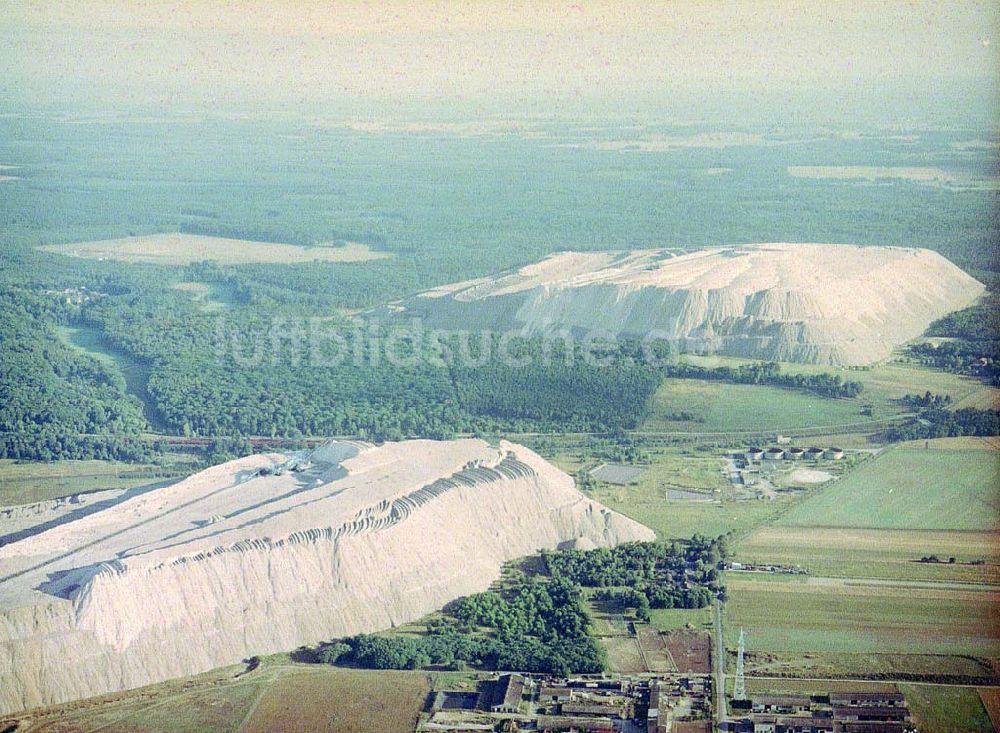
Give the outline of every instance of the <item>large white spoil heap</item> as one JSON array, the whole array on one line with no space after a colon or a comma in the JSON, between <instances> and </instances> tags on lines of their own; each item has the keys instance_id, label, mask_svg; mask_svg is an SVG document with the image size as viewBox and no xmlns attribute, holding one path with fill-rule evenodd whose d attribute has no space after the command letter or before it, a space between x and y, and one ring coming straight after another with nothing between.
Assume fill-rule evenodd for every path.
<instances>
[{"instance_id":1,"label":"large white spoil heap","mask_svg":"<svg viewBox=\"0 0 1000 733\"><path fill-rule=\"evenodd\" d=\"M717 354L767 360L844 365L868 364L886 358L893 348L920 335L932 320L967 306L983 293L984 286L934 251L913 248L781 243L714 248L687 253L673 249L620 252L562 252L503 276L463 282L426 291L400 304L403 314L421 317L429 327L522 330L535 334L562 328L575 333L671 339L680 351Z\"/></svg>"},{"instance_id":2,"label":"large white spoil heap","mask_svg":"<svg viewBox=\"0 0 1000 733\"><path fill-rule=\"evenodd\" d=\"M444 442L419 440L379 445L335 441L307 455L254 455L205 470L168 487L132 493L49 518L40 512L36 529L21 530L0 551L0 712L9 712L130 688L344 635L383 629L421 617L459 596L486 589L499 574L503 562L542 549L580 541L593 547L654 538L650 530L579 494L571 478L522 446L469 439Z\"/></svg>"}]
</instances>

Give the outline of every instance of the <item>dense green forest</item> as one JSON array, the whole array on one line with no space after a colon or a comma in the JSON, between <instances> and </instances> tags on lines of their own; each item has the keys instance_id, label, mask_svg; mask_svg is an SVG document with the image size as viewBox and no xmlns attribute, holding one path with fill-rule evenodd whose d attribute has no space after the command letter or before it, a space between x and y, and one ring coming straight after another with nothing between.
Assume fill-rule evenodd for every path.
<instances>
[{"instance_id":1,"label":"dense green forest","mask_svg":"<svg viewBox=\"0 0 1000 733\"><path fill-rule=\"evenodd\" d=\"M521 344L535 358L525 367L492 360L478 367L443 358L426 343L416 347L425 358L404 364L375 360L359 332L389 339L391 324L367 324L363 310L434 285L503 271L565 248L688 247L755 241L842 241L930 246L985 280L995 277L999 236L995 190L938 188L905 182L876 186L790 178L788 165L912 165L913 156L973 175L989 174L989 160L953 149L963 133L929 132L904 149L875 137L808 136L809 144L749 145L720 149L686 148L660 153L607 151L575 143L616 138L615 127L572 128L540 122L535 135L466 136L455 134L370 133L294 121L272 122L212 119L181 124L129 122L65 124L55 115L0 118L0 163L19 166L0 197L0 292L3 298L3 455L31 458L107 456L140 460L149 449L137 439L149 418L171 433L193 435L351 435L376 439L512 431L616 431L637 426L657 385L666 375L771 385L834 397L856 397L861 385L829 375L782 375L773 364L714 369L642 363L622 344L609 353L611 368L581 361L541 363L538 343ZM205 261L184 267L92 260L40 252L35 246L178 230L303 245L359 241L390 255L385 259L354 263L222 265ZM941 334L960 339L920 357L945 368L989 370L979 361L996 343L976 310L935 324ZM60 341L58 328L85 328L110 349L142 365L148 382L130 395L113 363L91 359ZM214 312L174 285L200 283L216 301ZM333 363L324 349L343 337L352 357ZM314 347L311 330L318 323L324 345ZM691 130L656 127L648 132L686 134Z\"/></svg>"},{"instance_id":2,"label":"dense green forest","mask_svg":"<svg viewBox=\"0 0 1000 733\"><path fill-rule=\"evenodd\" d=\"M55 328L71 318L73 309L52 299L26 291L0 288L0 458L12 457L44 460L93 457L140 461L148 459L149 447L138 437L145 425L140 403L126 392L125 384L119 372L98 360L73 351L56 337Z\"/></svg>"},{"instance_id":3,"label":"dense green forest","mask_svg":"<svg viewBox=\"0 0 1000 733\"><path fill-rule=\"evenodd\" d=\"M979 302L972 306L948 315L932 323L926 331L925 336L947 339L938 343L923 342L909 346L910 354L925 364L952 372L980 377L996 385L1000 385L1000 297L996 290L990 290Z\"/></svg>"}]
</instances>

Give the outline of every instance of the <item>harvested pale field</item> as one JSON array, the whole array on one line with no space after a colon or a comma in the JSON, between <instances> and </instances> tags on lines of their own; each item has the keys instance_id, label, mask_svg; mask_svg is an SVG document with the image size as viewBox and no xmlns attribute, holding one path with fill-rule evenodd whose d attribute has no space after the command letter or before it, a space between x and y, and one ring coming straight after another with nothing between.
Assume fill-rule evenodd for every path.
<instances>
[{"instance_id":1,"label":"harvested pale field","mask_svg":"<svg viewBox=\"0 0 1000 733\"><path fill-rule=\"evenodd\" d=\"M803 566L816 576L894 579L1000 584L1000 533L989 531L955 531L794 527L768 527L758 530L738 544L737 559L749 563L774 563ZM940 563L920 563L919 558L936 555L944 561ZM948 557L956 557L956 564L948 564ZM980 565L970 564L979 560L984 562Z\"/></svg>"},{"instance_id":2,"label":"harvested pale field","mask_svg":"<svg viewBox=\"0 0 1000 733\"><path fill-rule=\"evenodd\" d=\"M420 712L430 691L427 673L338 669L329 668L321 670L307 670L286 673L267 689L242 729L247 733L272 733L276 731L308 731L318 733L355 733L359 731L378 731L382 733L409 733L414 730Z\"/></svg>"},{"instance_id":3,"label":"harvested pale field","mask_svg":"<svg viewBox=\"0 0 1000 733\"><path fill-rule=\"evenodd\" d=\"M919 733L991 733L994 729L986 709L976 689L971 687L947 687L913 684L902 684L898 686L905 696Z\"/></svg>"},{"instance_id":4,"label":"harvested pale field","mask_svg":"<svg viewBox=\"0 0 1000 733\"><path fill-rule=\"evenodd\" d=\"M357 670L320 666L291 665L285 660L271 660L250 674L241 674L241 669L222 669L194 677L181 678L148 687L32 711L20 717L19 731L26 733L88 733L99 730L105 733L231 733L253 731L326 731L332 733L363 731L411 732L430 689L432 675L420 672ZM437 686L448 685L447 675L438 676Z\"/></svg>"},{"instance_id":5,"label":"harvested pale field","mask_svg":"<svg viewBox=\"0 0 1000 733\"><path fill-rule=\"evenodd\" d=\"M235 733L258 697L274 679L272 672L243 675L244 666L219 669L196 677L185 677L146 687L39 709L17 716L19 733L89 733L100 730L104 733ZM6 721L0 718L0 730L4 730Z\"/></svg>"},{"instance_id":6,"label":"harvested pale field","mask_svg":"<svg viewBox=\"0 0 1000 733\"><path fill-rule=\"evenodd\" d=\"M832 474L824 471L808 469L796 469L789 474L785 480L786 483L795 484L817 484L826 482L833 478Z\"/></svg>"},{"instance_id":7,"label":"harvested pale field","mask_svg":"<svg viewBox=\"0 0 1000 733\"><path fill-rule=\"evenodd\" d=\"M600 642L605 648L607 653L608 671L622 673L641 673L649 671L644 663L643 656L636 638L631 636L612 636L608 637L601 637Z\"/></svg>"},{"instance_id":8,"label":"harvested pale field","mask_svg":"<svg viewBox=\"0 0 1000 733\"><path fill-rule=\"evenodd\" d=\"M89 259L105 259L136 263L146 263L168 265L184 265L209 259L224 264L273 263L290 264L316 262L361 262L388 257L387 253L375 252L363 244L349 243L342 246L318 245L309 247L289 244L264 242L179 233L167 233L108 240L41 246L40 250L53 253Z\"/></svg>"},{"instance_id":9,"label":"harvested pale field","mask_svg":"<svg viewBox=\"0 0 1000 733\"><path fill-rule=\"evenodd\" d=\"M437 287L404 301L402 309L436 327L522 329L535 334L561 327L579 332L645 337L653 335L683 351L761 359L837 365L862 365L886 359L895 347L921 335L932 320L969 305L984 292L984 286L938 254L927 250L897 247L863 247L851 245L771 243L707 249L689 253L666 250L602 252L562 252L508 274Z\"/></svg>"}]
</instances>

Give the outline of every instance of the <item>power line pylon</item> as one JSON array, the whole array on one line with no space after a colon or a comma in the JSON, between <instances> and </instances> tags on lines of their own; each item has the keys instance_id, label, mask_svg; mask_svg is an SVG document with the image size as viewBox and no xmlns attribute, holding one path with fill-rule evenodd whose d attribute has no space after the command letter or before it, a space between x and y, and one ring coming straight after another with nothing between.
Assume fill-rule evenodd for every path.
<instances>
[{"instance_id":1,"label":"power line pylon","mask_svg":"<svg viewBox=\"0 0 1000 733\"><path fill-rule=\"evenodd\" d=\"M746 693L744 669L745 641L745 631L741 628L739 640L738 655L735 682L734 681L733 700L743 700L747 699Z\"/></svg>"}]
</instances>

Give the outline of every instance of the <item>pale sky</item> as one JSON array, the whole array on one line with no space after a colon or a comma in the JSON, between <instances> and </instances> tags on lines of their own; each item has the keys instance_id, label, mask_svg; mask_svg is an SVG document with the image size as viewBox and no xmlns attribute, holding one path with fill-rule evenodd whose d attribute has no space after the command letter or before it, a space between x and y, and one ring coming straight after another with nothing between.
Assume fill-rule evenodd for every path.
<instances>
[{"instance_id":1,"label":"pale sky","mask_svg":"<svg viewBox=\"0 0 1000 733\"><path fill-rule=\"evenodd\" d=\"M947 91L959 82L992 98L1000 70L1000 3L941 0L703 2L698 0L575 2L416 1L356 2L163 0L106 1L0 0L0 92L11 103L107 102L116 104L239 105L253 101L260 106L393 98L425 100L633 99L759 92L786 97L823 93L876 96L891 87L906 95Z\"/></svg>"}]
</instances>

